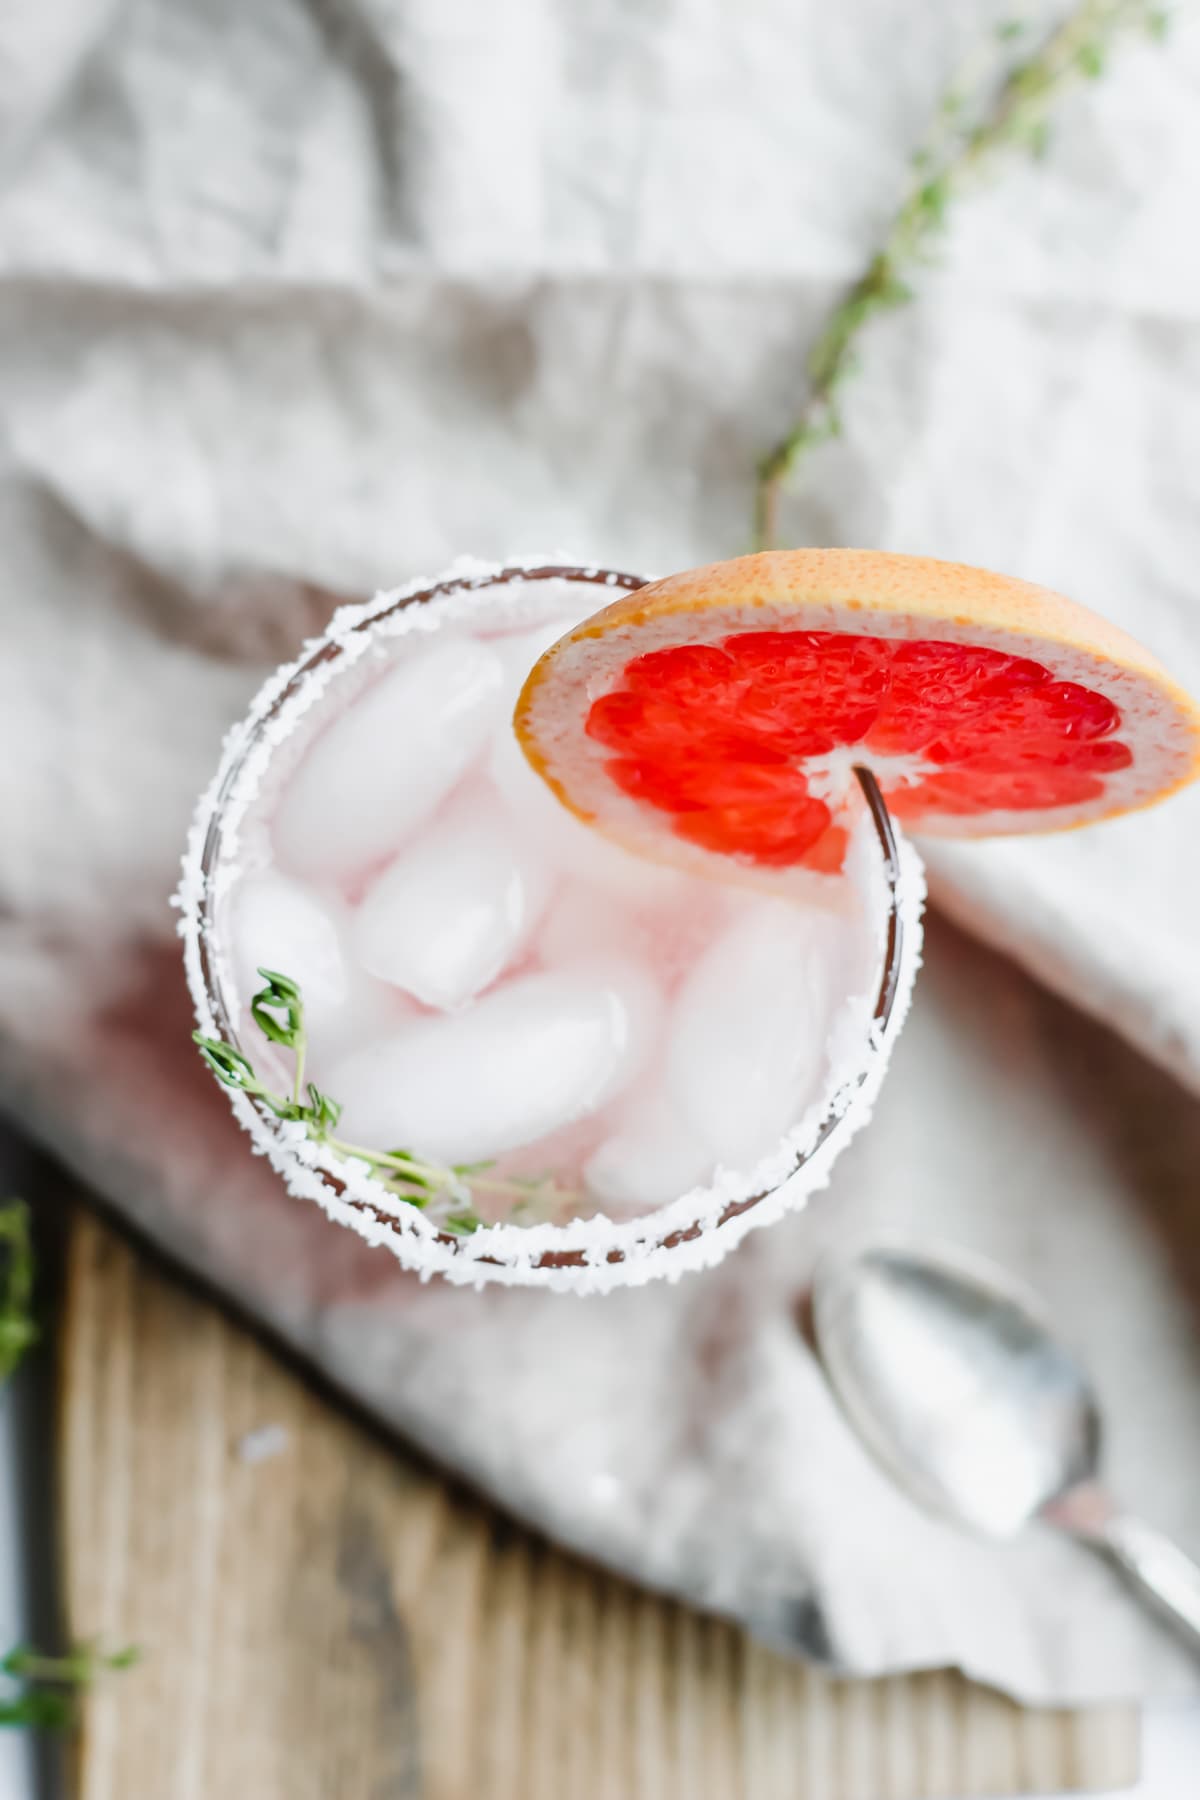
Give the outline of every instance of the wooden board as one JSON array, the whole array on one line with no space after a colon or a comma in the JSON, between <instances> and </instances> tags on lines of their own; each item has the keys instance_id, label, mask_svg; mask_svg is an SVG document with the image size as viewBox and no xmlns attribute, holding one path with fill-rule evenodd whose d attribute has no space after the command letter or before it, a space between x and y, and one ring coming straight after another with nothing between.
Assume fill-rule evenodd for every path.
<instances>
[{"instance_id":1,"label":"wooden board","mask_svg":"<svg viewBox=\"0 0 1200 1800\"><path fill-rule=\"evenodd\" d=\"M79 1744L78 1800L644 1800L919 1800L1124 1785L1136 1776L1139 1728L1130 1710L1030 1713L948 1674L864 1684L831 1680L755 1646L736 1630L634 1589L550 1547L341 1413L217 1309L167 1279L97 1221L80 1217L72 1227L62 1353L60 1437L67 1606L73 1635L143 1646L143 1666L111 1681L89 1703Z\"/></svg>"}]
</instances>

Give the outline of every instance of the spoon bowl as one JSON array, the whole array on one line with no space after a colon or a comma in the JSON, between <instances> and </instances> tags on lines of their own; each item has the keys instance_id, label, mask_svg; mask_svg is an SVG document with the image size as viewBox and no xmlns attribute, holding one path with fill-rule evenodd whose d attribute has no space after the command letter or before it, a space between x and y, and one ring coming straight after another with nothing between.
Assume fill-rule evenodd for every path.
<instances>
[{"instance_id":1,"label":"spoon bowl","mask_svg":"<svg viewBox=\"0 0 1200 1800\"><path fill-rule=\"evenodd\" d=\"M1086 1373L1057 1339L1035 1296L971 1258L921 1257L902 1246L876 1245L848 1257L829 1259L820 1266L814 1286L814 1324L823 1364L842 1406L879 1460L923 1506L979 1533L1004 1537L1019 1531L1034 1514L1097 1474L1101 1442L1100 1413Z\"/></svg>"},{"instance_id":2,"label":"spoon bowl","mask_svg":"<svg viewBox=\"0 0 1200 1800\"><path fill-rule=\"evenodd\" d=\"M981 1535L1010 1538L1037 1516L1103 1552L1174 1627L1200 1650L1200 1568L1158 1531L1118 1509L1101 1484L1101 1408L1085 1368L1057 1336L1051 1319L1035 1295L986 1262L957 1253L926 1254L901 1244L878 1243L825 1259L816 1270L812 1300L813 1330L819 1357L845 1415L886 1471L922 1507Z\"/></svg>"}]
</instances>

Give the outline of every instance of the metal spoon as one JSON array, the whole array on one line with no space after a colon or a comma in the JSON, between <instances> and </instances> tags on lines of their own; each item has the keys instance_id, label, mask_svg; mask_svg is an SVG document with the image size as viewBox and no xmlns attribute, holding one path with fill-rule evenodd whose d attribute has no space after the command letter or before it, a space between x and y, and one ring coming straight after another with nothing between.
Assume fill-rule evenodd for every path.
<instances>
[{"instance_id":1,"label":"metal spoon","mask_svg":"<svg viewBox=\"0 0 1200 1800\"><path fill-rule=\"evenodd\" d=\"M1200 1567L1157 1530L1119 1510L1100 1482L1101 1419L1097 1399L1085 1372L1057 1338L1036 1299L985 1262L954 1255L923 1256L899 1246L878 1246L821 1262L813 1286L813 1327L820 1359L847 1417L892 1477L925 1507L977 1532L1006 1538L1038 1516L1104 1553L1158 1610L1200 1650Z\"/></svg>"}]
</instances>

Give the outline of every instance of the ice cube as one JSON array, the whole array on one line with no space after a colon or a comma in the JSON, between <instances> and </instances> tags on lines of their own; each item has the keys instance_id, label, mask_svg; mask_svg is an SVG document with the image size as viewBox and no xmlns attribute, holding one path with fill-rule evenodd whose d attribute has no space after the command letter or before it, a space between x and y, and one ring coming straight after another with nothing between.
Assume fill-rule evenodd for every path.
<instances>
[{"instance_id":1,"label":"ice cube","mask_svg":"<svg viewBox=\"0 0 1200 1800\"><path fill-rule=\"evenodd\" d=\"M276 870L266 870L244 876L232 893L229 928L238 1001L244 1006L263 983L258 971L263 966L291 977L299 985L304 1003L306 1025L314 1050L319 1054L359 1036L368 1036L394 1015L385 995L358 971L348 954L342 909Z\"/></svg>"},{"instance_id":2,"label":"ice cube","mask_svg":"<svg viewBox=\"0 0 1200 1800\"><path fill-rule=\"evenodd\" d=\"M618 997L625 1016L627 1037L625 1053L600 1097L605 1102L622 1090L646 1068L659 1044L662 1034L664 1009L661 991L649 969L637 958L621 950L588 951L561 965L561 973L575 977L585 984L602 988Z\"/></svg>"},{"instance_id":3,"label":"ice cube","mask_svg":"<svg viewBox=\"0 0 1200 1800\"><path fill-rule=\"evenodd\" d=\"M589 1191L613 1213L635 1215L667 1203L705 1181L713 1170L713 1153L666 1096L655 1092L637 1094L615 1121L614 1132L601 1143L582 1171Z\"/></svg>"},{"instance_id":4,"label":"ice cube","mask_svg":"<svg viewBox=\"0 0 1200 1800\"><path fill-rule=\"evenodd\" d=\"M540 862L494 805L487 809L477 801L455 807L412 843L372 886L353 920L352 939L355 954L369 972L407 991L429 1007L456 1009L492 983L524 945L549 895L550 878Z\"/></svg>"},{"instance_id":5,"label":"ice cube","mask_svg":"<svg viewBox=\"0 0 1200 1800\"><path fill-rule=\"evenodd\" d=\"M743 907L695 965L680 990L669 1029L665 1060L667 1093L687 1123L721 1163L734 1168L747 1168L774 1146L815 1096L826 1063L828 1031L842 963L844 925L835 916L780 900L755 900Z\"/></svg>"},{"instance_id":6,"label":"ice cube","mask_svg":"<svg viewBox=\"0 0 1200 1800\"><path fill-rule=\"evenodd\" d=\"M432 814L483 749L502 711L503 665L495 651L480 642L438 636L438 640L412 652L356 698L316 736L284 790L271 829L278 858L291 873L334 881L352 878L391 853Z\"/></svg>"},{"instance_id":7,"label":"ice cube","mask_svg":"<svg viewBox=\"0 0 1200 1800\"><path fill-rule=\"evenodd\" d=\"M686 891L689 879L680 871L630 853L575 817L558 799L527 762L510 723L501 722L488 759L488 773L512 815L542 852L562 871L609 892L626 903L668 906L676 903Z\"/></svg>"},{"instance_id":8,"label":"ice cube","mask_svg":"<svg viewBox=\"0 0 1200 1800\"><path fill-rule=\"evenodd\" d=\"M636 1000L614 970L608 976L571 971L535 974L512 981L457 1015L419 1019L393 1037L344 1059L328 1075L328 1091L344 1105L339 1135L372 1148L402 1146L448 1162L477 1161L529 1144L596 1110L619 1085L638 1054Z\"/></svg>"}]
</instances>

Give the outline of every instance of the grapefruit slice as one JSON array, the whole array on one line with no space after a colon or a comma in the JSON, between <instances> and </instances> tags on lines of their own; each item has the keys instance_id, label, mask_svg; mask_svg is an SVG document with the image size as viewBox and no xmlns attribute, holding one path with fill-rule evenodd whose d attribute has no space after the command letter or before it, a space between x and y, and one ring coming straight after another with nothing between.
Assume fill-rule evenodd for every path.
<instances>
[{"instance_id":1,"label":"grapefruit slice","mask_svg":"<svg viewBox=\"0 0 1200 1800\"><path fill-rule=\"evenodd\" d=\"M1047 589L966 566L880 552L801 550L758 554L678 574L628 593L560 640L535 665L520 696L513 723L528 760L570 811L635 850L658 858L834 873L841 869L857 764L871 768L893 814L920 834L975 836L1071 828L1161 799L1200 772L1200 710L1147 651L1107 621Z\"/></svg>"}]
</instances>

